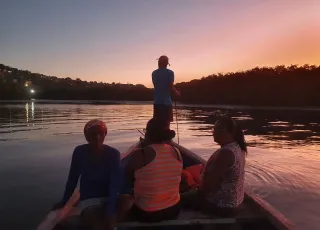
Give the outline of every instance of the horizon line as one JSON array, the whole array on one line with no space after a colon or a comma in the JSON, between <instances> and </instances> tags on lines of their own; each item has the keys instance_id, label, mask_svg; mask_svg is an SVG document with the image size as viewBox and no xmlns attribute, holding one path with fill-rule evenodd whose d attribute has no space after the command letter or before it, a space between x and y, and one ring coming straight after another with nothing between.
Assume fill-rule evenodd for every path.
<instances>
[{"instance_id":1,"label":"horizon line","mask_svg":"<svg viewBox=\"0 0 320 230\"><path fill-rule=\"evenodd\" d=\"M221 74L222 75L241 73L253 70L257 68L260 69L265 68L274 69L277 67L282 67L287 68L293 66L297 67L298 68L306 66L318 68L320 67L320 64L308 64L304 63L306 64L297 64L283 65L283 64L271 66L257 66L244 70L231 71L225 72L221 71L197 78L192 79L187 81L183 81L175 82L175 84L182 83L187 83L196 80L201 80L202 78L206 78L215 75L217 76ZM62 79L70 78L72 80L80 79L81 81L86 82L94 82L106 84L113 84L134 85L142 85L146 87L146 88L150 88L140 83L135 83L126 82L128 83L118 82L107 82L99 81L101 82L94 81L90 81L84 80L78 77L74 78L68 77L63 77L41 74L43 73L32 72L29 70L25 69L21 69L14 67L1 63L0 64L13 69L17 69L20 71L27 71L31 73L32 74L39 74L48 77L54 77Z\"/></svg>"}]
</instances>

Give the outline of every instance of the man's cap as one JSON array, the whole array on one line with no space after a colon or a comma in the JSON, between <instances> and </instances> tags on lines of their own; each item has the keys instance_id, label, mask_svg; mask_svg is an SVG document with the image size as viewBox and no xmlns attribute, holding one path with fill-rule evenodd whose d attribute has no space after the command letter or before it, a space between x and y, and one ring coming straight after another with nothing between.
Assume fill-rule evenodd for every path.
<instances>
[{"instance_id":1,"label":"man's cap","mask_svg":"<svg viewBox=\"0 0 320 230\"><path fill-rule=\"evenodd\" d=\"M159 63L160 62L163 63L168 63L169 67L170 66L169 59L167 56L163 55L161 56L159 56L161 57L157 59Z\"/></svg>"}]
</instances>

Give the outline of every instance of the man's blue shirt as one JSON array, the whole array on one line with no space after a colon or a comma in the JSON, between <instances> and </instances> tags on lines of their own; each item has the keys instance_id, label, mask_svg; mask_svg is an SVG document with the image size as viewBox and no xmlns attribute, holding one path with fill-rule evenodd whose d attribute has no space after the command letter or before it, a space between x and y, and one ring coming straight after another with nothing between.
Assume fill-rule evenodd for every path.
<instances>
[{"instance_id":1,"label":"man's blue shirt","mask_svg":"<svg viewBox=\"0 0 320 230\"><path fill-rule=\"evenodd\" d=\"M165 68L160 68L152 72L152 79L154 87L154 104L161 105L172 105L171 96L171 90L170 85L173 84L174 80L174 73L172 70Z\"/></svg>"}]
</instances>

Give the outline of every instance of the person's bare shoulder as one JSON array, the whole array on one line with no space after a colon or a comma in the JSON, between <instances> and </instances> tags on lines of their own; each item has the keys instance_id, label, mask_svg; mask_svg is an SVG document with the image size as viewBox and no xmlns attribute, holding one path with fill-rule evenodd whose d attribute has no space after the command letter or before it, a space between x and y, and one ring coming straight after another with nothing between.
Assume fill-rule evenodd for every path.
<instances>
[{"instance_id":1,"label":"person's bare shoulder","mask_svg":"<svg viewBox=\"0 0 320 230\"><path fill-rule=\"evenodd\" d=\"M152 147L148 146L143 149L138 149L133 152L131 157L130 162L131 167L135 169L136 170L141 168L150 163L155 157L155 152Z\"/></svg>"},{"instance_id":2,"label":"person's bare shoulder","mask_svg":"<svg viewBox=\"0 0 320 230\"><path fill-rule=\"evenodd\" d=\"M218 153L217 155L217 159L216 160L218 164L223 165L228 167L233 165L235 159L233 151L230 151L232 150L226 148L222 148Z\"/></svg>"}]
</instances>

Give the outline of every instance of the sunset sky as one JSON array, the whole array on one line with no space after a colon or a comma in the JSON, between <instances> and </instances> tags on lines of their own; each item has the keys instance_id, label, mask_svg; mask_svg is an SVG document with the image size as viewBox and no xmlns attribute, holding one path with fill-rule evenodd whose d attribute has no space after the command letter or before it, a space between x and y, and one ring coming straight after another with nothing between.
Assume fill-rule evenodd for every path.
<instances>
[{"instance_id":1,"label":"sunset sky","mask_svg":"<svg viewBox=\"0 0 320 230\"><path fill-rule=\"evenodd\" d=\"M151 87L151 73L157 66L157 58L164 54L170 57L171 68L175 73L177 82L185 81L215 73L244 70L259 66L273 66L281 64L320 64L320 0L171 0L115 0L111 1L57 0L3 0L0 6L0 63L23 69L54 76L77 78L90 81L141 83Z\"/></svg>"}]
</instances>

